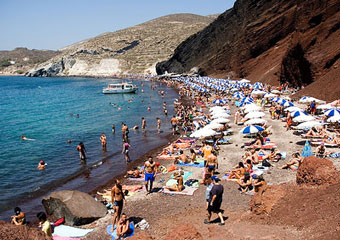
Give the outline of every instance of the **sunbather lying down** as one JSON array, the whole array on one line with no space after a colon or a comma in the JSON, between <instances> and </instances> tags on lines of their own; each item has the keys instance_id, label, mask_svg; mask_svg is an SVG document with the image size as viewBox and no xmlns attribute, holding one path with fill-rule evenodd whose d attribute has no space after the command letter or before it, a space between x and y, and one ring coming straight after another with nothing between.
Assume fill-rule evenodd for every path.
<instances>
[{"instance_id":1,"label":"sunbather lying down","mask_svg":"<svg viewBox=\"0 0 340 240\"><path fill-rule=\"evenodd\" d=\"M126 172L128 173L125 175L125 177L134 178L138 178L143 177L137 167L134 167L134 169Z\"/></svg>"},{"instance_id":2,"label":"sunbather lying down","mask_svg":"<svg viewBox=\"0 0 340 240\"><path fill-rule=\"evenodd\" d=\"M173 191L181 192L184 188L183 182L183 178L180 172L175 172L174 175L174 179L178 180L177 181L177 184L175 184L171 187L166 187L168 190Z\"/></svg>"}]
</instances>

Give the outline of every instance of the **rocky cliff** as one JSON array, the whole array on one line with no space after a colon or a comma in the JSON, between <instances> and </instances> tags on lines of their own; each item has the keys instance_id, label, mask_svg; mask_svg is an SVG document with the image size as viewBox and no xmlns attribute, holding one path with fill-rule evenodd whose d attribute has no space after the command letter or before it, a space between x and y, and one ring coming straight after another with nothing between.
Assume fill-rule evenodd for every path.
<instances>
[{"instance_id":1,"label":"rocky cliff","mask_svg":"<svg viewBox=\"0 0 340 240\"><path fill-rule=\"evenodd\" d=\"M56 75L79 76L111 76L115 74L126 73L155 73L155 66L157 62L164 60L170 57L176 47L189 36L204 28L216 18L216 16L202 16L191 14L174 14L155 19L139 25L114 32L106 33L91 39L85 40L62 49L62 54L45 63L38 66L27 73L28 76L52 76Z\"/></svg>"},{"instance_id":2,"label":"rocky cliff","mask_svg":"<svg viewBox=\"0 0 340 240\"><path fill-rule=\"evenodd\" d=\"M37 64L43 63L52 58L56 56L61 53L59 51L45 50L41 50L22 48L20 47L10 51L0 51L0 74L5 75L11 75L22 74L26 72Z\"/></svg>"},{"instance_id":3,"label":"rocky cliff","mask_svg":"<svg viewBox=\"0 0 340 240\"><path fill-rule=\"evenodd\" d=\"M233 8L223 13L213 22L203 30L191 36L177 47L172 57L168 60L157 64L157 71L160 75L166 71L180 73L189 72L196 68L200 74L221 77L231 76L246 78L255 81L260 81L276 85L280 82L288 82L293 86L306 86L300 94L308 94L328 100L339 98L340 94L339 74L340 52L340 0L237 0ZM322 87L327 85L327 89Z\"/></svg>"}]
</instances>

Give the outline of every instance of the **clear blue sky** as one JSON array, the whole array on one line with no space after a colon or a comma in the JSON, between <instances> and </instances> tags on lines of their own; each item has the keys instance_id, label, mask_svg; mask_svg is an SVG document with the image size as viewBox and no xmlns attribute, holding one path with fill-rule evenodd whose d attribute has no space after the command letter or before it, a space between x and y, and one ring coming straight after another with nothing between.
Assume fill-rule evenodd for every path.
<instances>
[{"instance_id":1,"label":"clear blue sky","mask_svg":"<svg viewBox=\"0 0 340 240\"><path fill-rule=\"evenodd\" d=\"M24 47L38 49L58 49L76 42L99 35L105 32L110 32L132 26L164 15L178 13L192 13L202 15L221 13L233 6L235 0L141 0L120 1L114 0L5 0L0 0L0 17L1 27L0 50L11 50L17 47Z\"/></svg>"}]
</instances>

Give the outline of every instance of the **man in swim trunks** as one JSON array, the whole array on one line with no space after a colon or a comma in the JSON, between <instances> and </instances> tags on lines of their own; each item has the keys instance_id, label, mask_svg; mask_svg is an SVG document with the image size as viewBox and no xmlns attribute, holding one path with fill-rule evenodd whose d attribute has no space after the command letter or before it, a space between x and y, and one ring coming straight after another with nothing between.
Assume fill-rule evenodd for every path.
<instances>
[{"instance_id":1,"label":"man in swim trunks","mask_svg":"<svg viewBox=\"0 0 340 240\"><path fill-rule=\"evenodd\" d=\"M144 131L146 127L146 121L144 117L141 118L142 122L141 126L142 124L142 130Z\"/></svg>"},{"instance_id":2,"label":"man in swim trunks","mask_svg":"<svg viewBox=\"0 0 340 240\"><path fill-rule=\"evenodd\" d=\"M113 226L111 232L113 232L115 224L119 221L122 212L123 206L124 201L126 205L126 201L122 187L120 183L120 180L116 179L115 182L115 184L111 190L111 200L114 205L114 214L112 226Z\"/></svg>"},{"instance_id":3,"label":"man in swim trunks","mask_svg":"<svg viewBox=\"0 0 340 240\"><path fill-rule=\"evenodd\" d=\"M208 170L212 172L212 175L214 175L215 170L217 167L218 166L217 162L217 158L212 152L211 154L207 156L207 161L206 166Z\"/></svg>"},{"instance_id":4,"label":"man in swim trunks","mask_svg":"<svg viewBox=\"0 0 340 240\"><path fill-rule=\"evenodd\" d=\"M190 161L188 157L183 151L184 150L180 150L180 153L179 158L182 162L183 163L190 163Z\"/></svg>"},{"instance_id":5,"label":"man in swim trunks","mask_svg":"<svg viewBox=\"0 0 340 240\"><path fill-rule=\"evenodd\" d=\"M107 142L106 141L106 137L104 133L103 132L100 138L100 139L102 146L103 151L106 151L106 146Z\"/></svg>"},{"instance_id":6,"label":"man in swim trunks","mask_svg":"<svg viewBox=\"0 0 340 240\"><path fill-rule=\"evenodd\" d=\"M146 190L148 194L152 192L152 187L154 179L155 181L156 169L156 164L151 156L150 155L147 161L146 161L144 165L145 173L145 182ZM148 184L150 181L150 188L148 191Z\"/></svg>"},{"instance_id":7,"label":"man in swim trunks","mask_svg":"<svg viewBox=\"0 0 340 240\"><path fill-rule=\"evenodd\" d=\"M173 135L175 135L176 128L177 126L178 120L174 115L171 119L172 131Z\"/></svg>"}]
</instances>

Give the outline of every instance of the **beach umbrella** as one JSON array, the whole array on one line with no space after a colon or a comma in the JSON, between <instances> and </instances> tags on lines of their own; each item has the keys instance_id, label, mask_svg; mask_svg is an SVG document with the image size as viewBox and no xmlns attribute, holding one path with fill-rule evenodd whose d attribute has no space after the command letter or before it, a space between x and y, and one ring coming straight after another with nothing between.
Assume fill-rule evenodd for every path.
<instances>
[{"instance_id":1,"label":"beach umbrella","mask_svg":"<svg viewBox=\"0 0 340 240\"><path fill-rule=\"evenodd\" d=\"M251 93L251 95L262 95L266 94L266 92L261 90L255 89L257 90L253 90Z\"/></svg>"},{"instance_id":2,"label":"beach umbrella","mask_svg":"<svg viewBox=\"0 0 340 240\"><path fill-rule=\"evenodd\" d=\"M243 83L248 83L252 81L245 79L243 79L238 82Z\"/></svg>"},{"instance_id":3,"label":"beach umbrella","mask_svg":"<svg viewBox=\"0 0 340 240\"><path fill-rule=\"evenodd\" d=\"M299 110L300 111L296 111L292 113L291 117L294 118L302 115L306 115L307 117L308 114L304 112Z\"/></svg>"},{"instance_id":4,"label":"beach umbrella","mask_svg":"<svg viewBox=\"0 0 340 240\"><path fill-rule=\"evenodd\" d=\"M262 112L252 112L248 113L246 116L245 114L245 118L251 119L254 118L260 118L266 115Z\"/></svg>"},{"instance_id":5,"label":"beach umbrella","mask_svg":"<svg viewBox=\"0 0 340 240\"><path fill-rule=\"evenodd\" d=\"M296 126L296 129L300 130L309 129L313 127L320 127L324 124L323 123L316 121L306 121L308 122L304 122Z\"/></svg>"},{"instance_id":6,"label":"beach umbrella","mask_svg":"<svg viewBox=\"0 0 340 240\"><path fill-rule=\"evenodd\" d=\"M224 106L214 106L210 108L209 111L223 110L226 110L226 107Z\"/></svg>"},{"instance_id":7,"label":"beach umbrella","mask_svg":"<svg viewBox=\"0 0 340 240\"><path fill-rule=\"evenodd\" d=\"M299 102L304 103L310 103L314 101L317 103L321 103L324 102L324 101L317 99L313 97L310 97L306 96L301 98L300 97Z\"/></svg>"},{"instance_id":8,"label":"beach umbrella","mask_svg":"<svg viewBox=\"0 0 340 240\"><path fill-rule=\"evenodd\" d=\"M287 101L286 101L282 103L281 102L281 106L286 107L291 107L295 105L291 102Z\"/></svg>"},{"instance_id":9,"label":"beach umbrella","mask_svg":"<svg viewBox=\"0 0 340 240\"><path fill-rule=\"evenodd\" d=\"M218 113L214 113L212 116L212 119L223 118L227 118L231 116L227 113L225 112L216 112Z\"/></svg>"},{"instance_id":10,"label":"beach umbrella","mask_svg":"<svg viewBox=\"0 0 340 240\"><path fill-rule=\"evenodd\" d=\"M323 110L331 109L333 107L329 104L321 104L323 105L319 105L315 108Z\"/></svg>"},{"instance_id":11,"label":"beach umbrella","mask_svg":"<svg viewBox=\"0 0 340 240\"><path fill-rule=\"evenodd\" d=\"M329 117L336 116L340 116L340 110L336 109L337 108L333 108L331 109L330 109L324 112L324 116L325 115Z\"/></svg>"},{"instance_id":12,"label":"beach umbrella","mask_svg":"<svg viewBox=\"0 0 340 240\"><path fill-rule=\"evenodd\" d=\"M307 141L306 140L305 145L302 152L301 156L304 157L308 157L313 155L310 144L309 145L309 141Z\"/></svg>"},{"instance_id":13,"label":"beach umbrella","mask_svg":"<svg viewBox=\"0 0 340 240\"><path fill-rule=\"evenodd\" d=\"M240 131L240 133L245 134L251 134L260 132L264 131L264 128L261 127L256 125L252 125L248 126L244 128Z\"/></svg>"},{"instance_id":14,"label":"beach umbrella","mask_svg":"<svg viewBox=\"0 0 340 240\"><path fill-rule=\"evenodd\" d=\"M306 122L315 120L315 118L309 115L301 115L299 116L298 116L294 118L293 119L294 122Z\"/></svg>"},{"instance_id":15,"label":"beach umbrella","mask_svg":"<svg viewBox=\"0 0 340 240\"><path fill-rule=\"evenodd\" d=\"M340 122L340 115L336 115L334 116L333 116L327 119L327 122L332 122L332 123L336 122Z\"/></svg>"},{"instance_id":16,"label":"beach umbrella","mask_svg":"<svg viewBox=\"0 0 340 240\"><path fill-rule=\"evenodd\" d=\"M284 110L285 111L293 112L298 111L303 111L301 108L294 106L290 107L289 107Z\"/></svg>"},{"instance_id":17,"label":"beach umbrella","mask_svg":"<svg viewBox=\"0 0 340 240\"><path fill-rule=\"evenodd\" d=\"M278 90L272 90L271 93L276 93L277 94L281 92Z\"/></svg>"},{"instance_id":18,"label":"beach umbrella","mask_svg":"<svg viewBox=\"0 0 340 240\"><path fill-rule=\"evenodd\" d=\"M277 97L277 95L272 93L267 93L262 96L265 98L270 98Z\"/></svg>"},{"instance_id":19,"label":"beach umbrella","mask_svg":"<svg viewBox=\"0 0 340 240\"><path fill-rule=\"evenodd\" d=\"M223 127L224 127L224 125L220 123L214 122L212 122L207 125L205 126L208 128L215 129L219 129Z\"/></svg>"},{"instance_id":20,"label":"beach umbrella","mask_svg":"<svg viewBox=\"0 0 340 240\"><path fill-rule=\"evenodd\" d=\"M217 99L212 102L215 104L224 104L224 101L220 99Z\"/></svg>"},{"instance_id":21,"label":"beach umbrella","mask_svg":"<svg viewBox=\"0 0 340 240\"><path fill-rule=\"evenodd\" d=\"M239 98L237 99L242 98L244 97L244 94L241 92L235 92L233 95L234 98Z\"/></svg>"},{"instance_id":22,"label":"beach umbrella","mask_svg":"<svg viewBox=\"0 0 340 240\"><path fill-rule=\"evenodd\" d=\"M204 128L201 129L194 132L189 136L192 137L197 138L204 137L209 137L215 135L216 135L216 131L212 130L214 129L204 127Z\"/></svg>"},{"instance_id":23,"label":"beach umbrella","mask_svg":"<svg viewBox=\"0 0 340 240\"><path fill-rule=\"evenodd\" d=\"M262 124L268 123L267 122L267 121L263 119L257 118L253 118L255 119L251 119L245 122L244 124L247 125Z\"/></svg>"},{"instance_id":24,"label":"beach umbrella","mask_svg":"<svg viewBox=\"0 0 340 240\"><path fill-rule=\"evenodd\" d=\"M245 106L246 108L244 108L244 112L246 113L253 112L261 111L262 108L254 104L249 104ZM250 106L250 107L246 107L248 106Z\"/></svg>"},{"instance_id":25,"label":"beach umbrella","mask_svg":"<svg viewBox=\"0 0 340 240\"><path fill-rule=\"evenodd\" d=\"M212 124L213 122L216 123L226 123L230 122L230 120L226 118L218 118L211 121Z\"/></svg>"}]
</instances>

